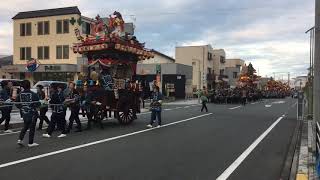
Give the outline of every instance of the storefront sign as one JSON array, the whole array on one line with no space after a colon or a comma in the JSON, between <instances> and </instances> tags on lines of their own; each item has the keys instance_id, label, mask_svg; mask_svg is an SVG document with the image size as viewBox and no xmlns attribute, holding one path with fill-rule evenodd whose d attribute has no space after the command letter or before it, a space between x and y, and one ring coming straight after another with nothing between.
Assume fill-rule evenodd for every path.
<instances>
[{"instance_id":1,"label":"storefront sign","mask_svg":"<svg viewBox=\"0 0 320 180\"><path fill-rule=\"evenodd\" d=\"M61 66L51 65L48 65L44 66L45 71L61 71Z\"/></svg>"}]
</instances>

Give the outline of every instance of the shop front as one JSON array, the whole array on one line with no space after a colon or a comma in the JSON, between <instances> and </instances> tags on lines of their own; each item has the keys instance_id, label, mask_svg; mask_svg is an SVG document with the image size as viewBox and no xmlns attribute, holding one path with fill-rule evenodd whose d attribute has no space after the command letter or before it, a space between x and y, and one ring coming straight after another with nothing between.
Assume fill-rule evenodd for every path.
<instances>
[{"instance_id":1,"label":"shop front","mask_svg":"<svg viewBox=\"0 0 320 180\"><path fill-rule=\"evenodd\" d=\"M62 81L66 82L73 81L77 79L77 73L79 70L76 65L71 64L55 65L45 64L47 65L40 64L35 71L31 72L27 70L25 65L14 65L6 66L2 67L4 71L10 73L14 79L25 79L30 80L31 83L34 84L39 81Z\"/></svg>"}]
</instances>

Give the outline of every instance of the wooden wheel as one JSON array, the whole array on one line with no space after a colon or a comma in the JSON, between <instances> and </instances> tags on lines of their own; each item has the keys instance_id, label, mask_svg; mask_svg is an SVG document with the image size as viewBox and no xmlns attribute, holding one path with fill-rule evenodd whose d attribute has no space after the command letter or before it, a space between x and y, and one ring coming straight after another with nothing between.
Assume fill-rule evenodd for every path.
<instances>
[{"instance_id":1,"label":"wooden wheel","mask_svg":"<svg viewBox=\"0 0 320 180\"><path fill-rule=\"evenodd\" d=\"M120 111L118 116L118 120L120 124L124 124L124 125L132 123L134 119L134 114L132 110L132 109L127 110L129 111Z\"/></svg>"}]
</instances>

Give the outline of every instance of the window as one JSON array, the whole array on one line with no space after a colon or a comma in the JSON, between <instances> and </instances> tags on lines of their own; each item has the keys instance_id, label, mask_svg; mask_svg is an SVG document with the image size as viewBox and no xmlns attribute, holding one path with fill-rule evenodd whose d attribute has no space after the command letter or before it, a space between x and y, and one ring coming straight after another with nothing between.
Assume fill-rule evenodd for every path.
<instances>
[{"instance_id":1,"label":"window","mask_svg":"<svg viewBox=\"0 0 320 180\"><path fill-rule=\"evenodd\" d=\"M42 22L38 22L38 35L45 35L49 34L49 21L46 21Z\"/></svg>"},{"instance_id":2,"label":"window","mask_svg":"<svg viewBox=\"0 0 320 180\"><path fill-rule=\"evenodd\" d=\"M31 59L31 47L26 47L26 59L29 60Z\"/></svg>"},{"instance_id":3,"label":"window","mask_svg":"<svg viewBox=\"0 0 320 180\"><path fill-rule=\"evenodd\" d=\"M224 56L220 56L220 63L225 63L225 57Z\"/></svg>"},{"instance_id":4,"label":"window","mask_svg":"<svg viewBox=\"0 0 320 180\"><path fill-rule=\"evenodd\" d=\"M21 23L20 26L20 36L31 36L32 34L31 23Z\"/></svg>"},{"instance_id":5,"label":"window","mask_svg":"<svg viewBox=\"0 0 320 180\"><path fill-rule=\"evenodd\" d=\"M56 59L69 59L69 45L65 45L61 46L63 45L58 45L56 48Z\"/></svg>"},{"instance_id":6,"label":"window","mask_svg":"<svg viewBox=\"0 0 320 180\"><path fill-rule=\"evenodd\" d=\"M212 60L212 53L208 52L208 60Z\"/></svg>"},{"instance_id":7,"label":"window","mask_svg":"<svg viewBox=\"0 0 320 180\"><path fill-rule=\"evenodd\" d=\"M43 22L38 22L37 27L38 25L38 35L43 35Z\"/></svg>"},{"instance_id":8,"label":"window","mask_svg":"<svg viewBox=\"0 0 320 180\"><path fill-rule=\"evenodd\" d=\"M50 58L49 51L49 46L44 46L43 50L44 48L44 59L49 59Z\"/></svg>"},{"instance_id":9,"label":"window","mask_svg":"<svg viewBox=\"0 0 320 180\"><path fill-rule=\"evenodd\" d=\"M43 59L43 47L41 46L42 47L38 47L38 58L39 60ZM38 30L38 32L39 32L39 31Z\"/></svg>"},{"instance_id":10,"label":"window","mask_svg":"<svg viewBox=\"0 0 320 180\"><path fill-rule=\"evenodd\" d=\"M31 30L32 32L31 27L31 23L26 23L26 36L31 36L32 34L32 33Z\"/></svg>"},{"instance_id":11,"label":"window","mask_svg":"<svg viewBox=\"0 0 320 180\"><path fill-rule=\"evenodd\" d=\"M90 23L84 22L82 24L82 33L85 34L90 34Z\"/></svg>"},{"instance_id":12,"label":"window","mask_svg":"<svg viewBox=\"0 0 320 180\"><path fill-rule=\"evenodd\" d=\"M58 34L62 34L62 20L57 20L56 23L56 33Z\"/></svg>"},{"instance_id":13,"label":"window","mask_svg":"<svg viewBox=\"0 0 320 180\"><path fill-rule=\"evenodd\" d=\"M69 20L67 19L65 20L63 20L63 33L69 33Z\"/></svg>"},{"instance_id":14,"label":"window","mask_svg":"<svg viewBox=\"0 0 320 180\"><path fill-rule=\"evenodd\" d=\"M211 74L212 69L210 68L208 68L208 74Z\"/></svg>"},{"instance_id":15,"label":"window","mask_svg":"<svg viewBox=\"0 0 320 180\"><path fill-rule=\"evenodd\" d=\"M68 33L69 33L69 20L67 19L63 20L57 20L56 23L56 28L57 34Z\"/></svg>"},{"instance_id":16,"label":"window","mask_svg":"<svg viewBox=\"0 0 320 180\"><path fill-rule=\"evenodd\" d=\"M20 49L20 60L25 60L26 59L25 52L25 48L23 47L21 48Z\"/></svg>"},{"instance_id":17,"label":"window","mask_svg":"<svg viewBox=\"0 0 320 180\"><path fill-rule=\"evenodd\" d=\"M238 75L238 73L237 72L233 72L233 78L236 79Z\"/></svg>"},{"instance_id":18,"label":"window","mask_svg":"<svg viewBox=\"0 0 320 180\"><path fill-rule=\"evenodd\" d=\"M57 46L56 49L56 59L62 59L62 46Z\"/></svg>"},{"instance_id":19,"label":"window","mask_svg":"<svg viewBox=\"0 0 320 180\"><path fill-rule=\"evenodd\" d=\"M63 59L69 59L69 45L64 45L63 48Z\"/></svg>"},{"instance_id":20,"label":"window","mask_svg":"<svg viewBox=\"0 0 320 180\"><path fill-rule=\"evenodd\" d=\"M220 69L220 75L224 75L224 69Z\"/></svg>"},{"instance_id":21,"label":"window","mask_svg":"<svg viewBox=\"0 0 320 180\"><path fill-rule=\"evenodd\" d=\"M196 64L196 62L192 62L192 65L195 66Z\"/></svg>"},{"instance_id":22,"label":"window","mask_svg":"<svg viewBox=\"0 0 320 180\"><path fill-rule=\"evenodd\" d=\"M50 33L50 28L49 21L45 21L44 24L44 34L47 35Z\"/></svg>"},{"instance_id":23,"label":"window","mask_svg":"<svg viewBox=\"0 0 320 180\"><path fill-rule=\"evenodd\" d=\"M21 24L20 25L20 36L25 36L26 35L25 28L25 24L23 23Z\"/></svg>"},{"instance_id":24,"label":"window","mask_svg":"<svg viewBox=\"0 0 320 180\"><path fill-rule=\"evenodd\" d=\"M49 46L41 46L39 47L38 48L38 59L49 59Z\"/></svg>"}]
</instances>

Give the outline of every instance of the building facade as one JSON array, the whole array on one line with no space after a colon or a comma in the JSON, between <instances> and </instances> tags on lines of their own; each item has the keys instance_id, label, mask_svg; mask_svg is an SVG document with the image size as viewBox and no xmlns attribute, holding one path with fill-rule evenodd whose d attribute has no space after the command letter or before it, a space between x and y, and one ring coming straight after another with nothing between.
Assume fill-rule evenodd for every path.
<instances>
[{"instance_id":1,"label":"building facade","mask_svg":"<svg viewBox=\"0 0 320 180\"><path fill-rule=\"evenodd\" d=\"M163 94L168 97L174 97L178 99L183 99L188 96L192 96L192 66L182 64L172 63L164 63L160 64L138 64L136 74L137 72L137 79L144 83L144 86L150 86L149 93L152 89L151 86L157 77L158 73L160 73L160 77L161 81L160 85L160 89Z\"/></svg>"},{"instance_id":2,"label":"building facade","mask_svg":"<svg viewBox=\"0 0 320 180\"><path fill-rule=\"evenodd\" d=\"M13 66L9 66L5 67L8 72L14 74L14 78L27 79L34 83L41 80L49 80L72 81L77 79L77 72L80 72L81 66L85 61L81 55L73 53L71 49L74 42L77 42L77 38L74 31L76 28L80 30L80 33L85 34L90 33L90 26L88 26L91 20L89 18L83 17L77 7L68 7L62 8L23 12L20 12L12 18L13 20ZM32 58L37 60L39 67L33 72L29 72L25 69L28 60L32 59Z\"/></svg>"},{"instance_id":3,"label":"building facade","mask_svg":"<svg viewBox=\"0 0 320 180\"><path fill-rule=\"evenodd\" d=\"M176 63L184 64L187 65L192 66L192 78L193 76L192 83L192 87L194 92L196 89L202 89L203 85L209 89L213 88L214 86L215 75L214 66L214 58L213 54L214 54L213 48L209 45L204 45L202 46L188 46L176 47L175 54Z\"/></svg>"},{"instance_id":4,"label":"building facade","mask_svg":"<svg viewBox=\"0 0 320 180\"><path fill-rule=\"evenodd\" d=\"M224 76L225 74L228 78L228 83L231 88L235 88L237 85L238 80L243 67L245 66L245 61L241 59L226 59L225 63L224 64Z\"/></svg>"}]
</instances>

